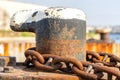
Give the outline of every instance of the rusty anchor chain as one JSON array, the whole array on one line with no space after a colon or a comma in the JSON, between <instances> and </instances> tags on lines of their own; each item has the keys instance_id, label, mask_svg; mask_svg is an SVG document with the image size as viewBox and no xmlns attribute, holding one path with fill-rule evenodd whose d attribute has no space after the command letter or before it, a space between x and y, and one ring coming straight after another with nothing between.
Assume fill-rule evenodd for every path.
<instances>
[{"instance_id":1,"label":"rusty anchor chain","mask_svg":"<svg viewBox=\"0 0 120 80\"><path fill-rule=\"evenodd\" d=\"M25 60L25 65L29 67L30 66L30 63L34 64L35 67L41 70L46 70L46 71L54 71L58 69L63 65L59 63L59 64L52 65L50 66L50 65L46 65L44 64L45 63L45 60L44 57L41 54L34 50L28 50L25 53L26 60ZM54 58L55 56L50 56L49 58L51 57L51 58ZM57 56L56 57L57 57ZM46 57L45 58L46 58Z\"/></svg>"},{"instance_id":2,"label":"rusty anchor chain","mask_svg":"<svg viewBox=\"0 0 120 80\"><path fill-rule=\"evenodd\" d=\"M63 72L75 74L85 79L90 80L102 80L103 75L104 76L103 72L113 75L116 77L116 80L120 80L120 71L115 69L113 69L113 67L118 68L120 68L120 66L117 64L120 62L120 58L112 54L100 52L95 52L89 51L85 52L87 53L86 60L88 61L78 61L77 59L73 58L67 57L51 54L41 54L34 49L36 48L29 48L29 49L25 51L25 55L26 59L24 64L28 67L32 66L31 65L31 64L37 68L44 71L61 71ZM107 60L108 58L109 60L109 61ZM108 79L111 80L113 79ZM102 60L101 58L102 56Z\"/></svg>"},{"instance_id":3,"label":"rusty anchor chain","mask_svg":"<svg viewBox=\"0 0 120 80\"><path fill-rule=\"evenodd\" d=\"M120 58L112 54L101 52L96 52L88 51L86 52L87 54L86 60L91 62L98 63L102 63L107 66L112 67L120 67L116 64L119 63L120 63ZM102 59L103 60L100 60L100 56ZM90 57L89 58L89 56L90 56Z\"/></svg>"}]
</instances>

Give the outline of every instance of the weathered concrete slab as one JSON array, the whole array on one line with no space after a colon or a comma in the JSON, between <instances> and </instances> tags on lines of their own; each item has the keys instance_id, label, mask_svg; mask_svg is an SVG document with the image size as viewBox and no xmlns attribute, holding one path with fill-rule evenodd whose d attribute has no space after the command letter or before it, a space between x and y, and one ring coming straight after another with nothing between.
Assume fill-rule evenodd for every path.
<instances>
[{"instance_id":1,"label":"weathered concrete slab","mask_svg":"<svg viewBox=\"0 0 120 80\"><path fill-rule=\"evenodd\" d=\"M7 72L9 73L6 72L5 74L2 70L0 73L0 80L84 80L79 77L75 75L62 73L63 72L43 72L38 70L34 68L27 68L24 66L17 66L15 67L14 68L14 72L9 72L11 73Z\"/></svg>"}]
</instances>

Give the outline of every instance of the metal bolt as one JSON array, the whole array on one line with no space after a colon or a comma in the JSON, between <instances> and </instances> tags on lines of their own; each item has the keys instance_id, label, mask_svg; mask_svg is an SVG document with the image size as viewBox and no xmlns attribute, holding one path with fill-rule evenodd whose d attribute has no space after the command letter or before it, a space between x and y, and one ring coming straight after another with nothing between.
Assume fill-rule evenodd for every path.
<instances>
[{"instance_id":1,"label":"metal bolt","mask_svg":"<svg viewBox=\"0 0 120 80\"><path fill-rule=\"evenodd\" d=\"M8 73L14 72L14 68L10 66L6 66L5 68L4 66L3 72Z\"/></svg>"},{"instance_id":2,"label":"metal bolt","mask_svg":"<svg viewBox=\"0 0 120 80\"><path fill-rule=\"evenodd\" d=\"M53 60L54 59L50 57L46 63L45 65L49 65L47 66L51 65L51 64Z\"/></svg>"}]
</instances>

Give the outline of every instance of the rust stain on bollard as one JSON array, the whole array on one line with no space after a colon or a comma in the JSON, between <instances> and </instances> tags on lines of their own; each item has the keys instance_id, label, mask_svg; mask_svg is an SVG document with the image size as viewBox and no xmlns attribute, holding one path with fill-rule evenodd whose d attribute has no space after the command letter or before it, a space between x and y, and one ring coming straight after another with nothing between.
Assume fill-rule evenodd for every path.
<instances>
[{"instance_id":1,"label":"rust stain on bollard","mask_svg":"<svg viewBox=\"0 0 120 80\"><path fill-rule=\"evenodd\" d=\"M82 51L82 48L80 48L80 44L81 44L80 40L44 40L44 43L47 43L43 45L43 47L39 49L41 50L39 51L42 51L42 53L54 53L55 54L67 56L68 55L73 55L73 56ZM42 48L43 48L45 49L42 50Z\"/></svg>"}]
</instances>

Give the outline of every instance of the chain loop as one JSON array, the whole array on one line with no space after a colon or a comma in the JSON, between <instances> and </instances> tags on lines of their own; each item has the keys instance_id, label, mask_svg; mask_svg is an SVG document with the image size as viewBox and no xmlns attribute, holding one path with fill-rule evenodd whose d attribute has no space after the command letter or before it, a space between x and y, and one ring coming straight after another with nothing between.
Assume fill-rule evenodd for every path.
<instances>
[{"instance_id":1,"label":"chain loop","mask_svg":"<svg viewBox=\"0 0 120 80\"><path fill-rule=\"evenodd\" d=\"M44 71L55 71L59 69L62 65L63 64L58 63L60 64L56 64L53 66L48 66L40 63L36 60L34 60L33 63L35 66L37 68Z\"/></svg>"},{"instance_id":2,"label":"chain loop","mask_svg":"<svg viewBox=\"0 0 120 80\"><path fill-rule=\"evenodd\" d=\"M80 76L88 80L88 79L91 80L95 80L102 79L100 78L104 76L103 75L102 71L96 71L98 72L94 71L93 71L91 75L90 71L86 72L85 70L81 71L81 70L74 66L73 65L73 69L72 67L74 73L75 73ZM92 67L91 71L92 70L94 69L94 67L93 65L95 64L88 62L81 62L83 65L85 69L85 67L89 68L89 66L93 66Z\"/></svg>"},{"instance_id":3,"label":"chain loop","mask_svg":"<svg viewBox=\"0 0 120 80\"><path fill-rule=\"evenodd\" d=\"M44 63L45 62L43 57L44 56L40 55L41 54L36 51L32 50L27 50L25 53L25 57L29 58L27 57L30 56L33 58L36 58L40 63Z\"/></svg>"},{"instance_id":4,"label":"chain loop","mask_svg":"<svg viewBox=\"0 0 120 80\"><path fill-rule=\"evenodd\" d=\"M85 52L87 53L87 59L86 57L87 61L88 61L96 63L102 63L107 66L112 67L118 66L117 65L117 63L120 62L120 58L112 54L100 52L97 52L97 53L90 51ZM102 61L101 59L100 61L100 57L103 57ZM90 55L93 57L89 58L89 56ZM106 60L110 59L109 62ZM99 58L98 59L98 57L99 57Z\"/></svg>"},{"instance_id":5,"label":"chain loop","mask_svg":"<svg viewBox=\"0 0 120 80\"><path fill-rule=\"evenodd\" d=\"M88 61L94 61L91 59L96 58L98 60L100 60L100 55L92 51L86 51L87 54L86 59ZM91 56L90 57L90 55L91 55Z\"/></svg>"},{"instance_id":6,"label":"chain loop","mask_svg":"<svg viewBox=\"0 0 120 80\"><path fill-rule=\"evenodd\" d=\"M82 66L81 62L74 58L66 57L61 56L61 57L56 58L53 60L53 64L60 62L71 63L73 64L81 70L83 70L83 64Z\"/></svg>"}]
</instances>

